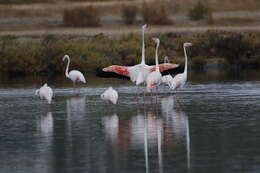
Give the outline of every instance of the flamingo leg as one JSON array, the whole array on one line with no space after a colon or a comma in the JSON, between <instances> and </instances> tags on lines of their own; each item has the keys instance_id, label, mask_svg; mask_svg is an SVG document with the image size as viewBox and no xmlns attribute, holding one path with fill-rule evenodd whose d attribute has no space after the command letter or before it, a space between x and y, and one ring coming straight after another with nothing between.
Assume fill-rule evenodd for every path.
<instances>
[{"instance_id":1,"label":"flamingo leg","mask_svg":"<svg viewBox=\"0 0 260 173\"><path fill-rule=\"evenodd\" d=\"M143 84L143 99L145 105L145 81Z\"/></svg>"},{"instance_id":2,"label":"flamingo leg","mask_svg":"<svg viewBox=\"0 0 260 173\"><path fill-rule=\"evenodd\" d=\"M74 81L73 83L73 91L75 94L75 89L76 85Z\"/></svg>"},{"instance_id":3,"label":"flamingo leg","mask_svg":"<svg viewBox=\"0 0 260 173\"><path fill-rule=\"evenodd\" d=\"M158 88L159 88L158 84L156 87L155 85L156 91L155 95L156 93L156 102L157 104L159 90Z\"/></svg>"},{"instance_id":4,"label":"flamingo leg","mask_svg":"<svg viewBox=\"0 0 260 173\"><path fill-rule=\"evenodd\" d=\"M138 93L139 87L137 84L135 96L136 102L138 105L138 95L139 97Z\"/></svg>"},{"instance_id":5,"label":"flamingo leg","mask_svg":"<svg viewBox=\"0 0 260 173\"><path fill-rule=\"evenodd\" d=\"M179 92L177 92L178 90L178 88L176 88L176 100L179 104Z\"/></svg>"},{"instance_id":6,"label":"flamingo leg","mask_svg":"<svg viewBox=\"0 0 260 173\"><path fill-rule=\"evenodd\" d=\"M151 95L150 93L151 99L151 105L153 102L153 97L154 93L153 95L153 89L151 87Z\"/></svg>"}]
</instances>

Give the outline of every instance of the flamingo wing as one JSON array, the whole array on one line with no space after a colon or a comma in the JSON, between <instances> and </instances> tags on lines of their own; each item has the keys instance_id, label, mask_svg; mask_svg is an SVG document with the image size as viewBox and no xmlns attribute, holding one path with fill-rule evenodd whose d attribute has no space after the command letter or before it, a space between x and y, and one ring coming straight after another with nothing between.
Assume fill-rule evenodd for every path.
<instances>
[{"instance_id":1,"label":"flamingo wing","mask_svg":"<svg viewBox=\"0 0 260 173\"><path fill-rule=\"evenodd\" d=\"M172 69L179 67L179 65L178 64L166 63L161 63L163 64L159 64L159 68L160 72L161 72ZM151 73L152 72L156 70L156 66L154 65L149 67L151 68L149 69Z\"/></svg>"},{"instance_id":2,"label":"flamingo wing","mask_svg":"<svg viewBox=\"0 0 260 173\"><path fill-rule=\"evenodd\" d=\"M108 72L113 72L117 74L129 77L129 66L111 65L113 66L110 66L103 68L103 71Z\"/></svg>"}]
</instances>

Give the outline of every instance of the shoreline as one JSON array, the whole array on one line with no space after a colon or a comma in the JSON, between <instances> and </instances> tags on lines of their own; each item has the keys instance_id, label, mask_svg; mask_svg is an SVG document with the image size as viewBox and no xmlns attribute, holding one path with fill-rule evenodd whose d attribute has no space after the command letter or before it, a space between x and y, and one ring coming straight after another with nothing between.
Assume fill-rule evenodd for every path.
<instances>
[{"instance_id":1,"label":"shoreline","mask_svg":"<svg viewBox=\"0 0 260 173\"><path fill-rule=\"evenodd\" d=\"M140 34L140 26L129 26L131 27L123 26L118 26L116 27L108 27L104 28L100 27L80 28L57 28L30 30L8 31L0 31L0 36L5 36L10 35L8 36L23 37L39 37L48 35L65 36L92 36L96 35L101 34L108 36L119 36L129 34ZM260 25L252 26L199 26L201 27L195 26L183 26L183 27L171 25L165 26L161 26L151 25L147 30L147 34L159 34L157 33L164 34L168 33L183 34L187 33L195 34L204 33L208 31L232 32L238 33L239 32L260 32Z\"/></svg>"}]
</instances>

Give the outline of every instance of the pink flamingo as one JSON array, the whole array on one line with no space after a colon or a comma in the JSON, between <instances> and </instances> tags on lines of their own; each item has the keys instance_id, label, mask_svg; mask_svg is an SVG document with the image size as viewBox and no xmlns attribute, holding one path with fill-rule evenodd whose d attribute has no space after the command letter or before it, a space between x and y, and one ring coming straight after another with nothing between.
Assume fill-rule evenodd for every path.
<instances>
[{"instance_id":1,"label":"pink flamingo","mask_svg":"<svg viewBox=\"0 0 260 173\"><path fill-rule=\"evenodd\" d=\"M136 85L138 85L144 82L149 74L150 73L156 70L156 66L155 65L151 66L145 64L145 49L144 36L144 32L147 27L147 25L143 25L142 28L142 58L141 63L133 66L128 66L112 65L103 69L103 71L108 72L112 72L125 76L130 77L131 81L136 83ZM178 67L180 65L169 63L162 63L164 64L159 64L159 69L161 72Z\"/></svg>"},{"instance_id":2,"label":"pink flamingo","mask_svg":"<svg viewBox=\"0 0 260 173\"><path fill-rule=\"evenodd\" d=\"M161 80L162 76L160 70L159 72L158 59L158 50L160 42L161 41L157 38L153 38L153 41L157 44L156 47L155 58L156 70L150 73L147 77L146 81L147 85L146 87L148 92L150 92L152 88L156 87L156 86L160 85Z\"/></svg>"}]
</instances>

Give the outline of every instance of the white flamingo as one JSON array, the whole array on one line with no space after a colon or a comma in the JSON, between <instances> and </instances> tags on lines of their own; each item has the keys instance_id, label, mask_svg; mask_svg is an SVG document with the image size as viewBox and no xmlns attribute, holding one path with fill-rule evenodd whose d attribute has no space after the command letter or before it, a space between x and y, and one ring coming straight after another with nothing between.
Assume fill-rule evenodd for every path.
<instances>
[{"instance_id":1,"label":"white flamingo","mask_svg":"<svg viewBox=\"0 0 260 173\"><path fill-rule=\"evenodd\" d=\"M146 87L148 92L150 92L152 88L159 85L161 81L162 76L159 69L158 62L158 50L160 42L161 41L157 38L153 38L153 41L157 44L155 54L155 56L156 70L150 73L147 77L146 82L147 86Z\"/></svg>"},{"instance_id":2,"label":"white flamingo","mask_svg":"<svg viewBox=\"0 0 260 173\"><path fill-rule=\"evenodd\" d=\"M170 75L164 75L163 77L162 75L161 84L164 84L170 86L171 84L172 79L173 81L173 77Z\"/></svg>"},{"instance_id":3,"label":"white flamingo","mask_svg":"<svg viewBox=\"0 0 260 173\"><path fill-rule=\"evenodd\" d=\"M53 95L53 91L52 90L47 84L46 82L41 88L36 90L35 93L35 95L39 96L41 99L46 99L49 105L50 104L51 104L52 99Z\"/></svg>"},{"instance_id":4,"label":"white flamingo","mask_svg":"<svg viewBox=\"0 0 260 173\"><path fill-rule=\"evenodd\" d=\"M86 83L86 81L83 75L80 71L76 70L72 70L69 72L68 73L70 62L70 57L67 55L66 54L63 58L63 60L64 62L67 58L68 62L66 68L65 74L67 78L71 79L75 87L76 82L81 82Z\"/></svg>"},{"instance_id":5,"label":"white flamingo","mask_svg":"<svg viewBox=\"0 0 260 173\"><path fill-rule=\"evenodd\" d=\"M145 62L145 47L144 32L147 27L146 23L145 25L142 26L142 58L141 63L131 67L128 69L130 74L130 77L131 81L136 83L136 85L138 85L144 82L149 73L149 67Z\"/></svg>"},{"instance_id":6,"label":"white flamingo","mask_svg":"<svg viewBox=\"0 0 260 173\"><path fill-rule=\"evenodd\" d=\"M101 99L104 100L110 101L114 104L116 104L118 99L118 94L116 90L115 90L111 87L108 88L108 89L104 91L105 92L101 94Z\"/></svg>"},{"instance_id":7,"label":"white flamingo","mask_svg":"<svg viewBox=\"0 0 260 173\"><path fill-rule=\"evenodd\" d=\"M183 45L185 57L185 65L184 72L176 75L170 82L170 88L172 89L176 89L184 86L187 80L187 67L188 59L187 61L188 57L187 59L186 47L192 46L192 43L184 43Z\"/></svg>"},{"instance_id":8,"label":"white flamingo","mask_svg":"<svg viewBox=\"0 0 260 173\"><path fill-rule=\"evenodd\" d=\"M145 82L146 78L148 75L150 73L156 70L155 66L150 66L145 64L145 49L144 32L147 27L147 25L143 25L142 28L142 58L141 63L133 66L124 66L114 65L104 68L103 67L103 71L108 72L112 72L125 76L130 77L131 81L136 83L136 85L138 85L144 82ZM164 64L159 64L159 68L161 72L164 71L178 67L180 65L168 63L162 63Z\"/></svg>"}]
</instances>

